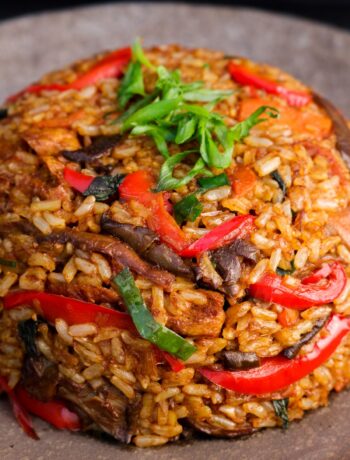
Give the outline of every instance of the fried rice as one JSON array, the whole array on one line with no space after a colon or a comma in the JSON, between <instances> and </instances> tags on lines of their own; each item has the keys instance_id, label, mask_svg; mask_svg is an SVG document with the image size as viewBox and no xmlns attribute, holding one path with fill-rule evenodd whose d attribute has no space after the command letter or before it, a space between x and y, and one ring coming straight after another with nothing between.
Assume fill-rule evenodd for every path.
<instances>
[{"instance_id":1,"label":"fried rice","mask_svg":"<svg viewBox=\"0 0 350 460\"><path fill-rule=\"evenodd\" d=\"M252 127L247 135L234 144L229 168L210 168L215 175L225 172L230 182L197 195L202 208L196 219L182 221L181 230L191 244L236 216L254 216L254 229L241 240L255 256L232 255L240 270L227 289L219 269L223 254L207 251L184 262L191 275L177 273L137 254L146 267L128 262L96 243L86 243L91 236L106 235L135 253L131 243L110 235L101 221L107 216L113 222L133 228L148 227L149 207L136 199L127 200L115 195L99 202L93 194L85 196L64 180L65 167L89 176L130 175L142 169L157 178L165 160L151 136L123 133L113 119L121 114L116 98L123 76L103 78L80 89L57 90L49 85L68 85L109 56L106 52L45 76L39 81L43 91L26 91L6 102L6 113L0 122L0 210L0 298L25 291L53 294L101 305L116 311L127 311L126 305L113 280L122 268L129 267L141 296L155 320L183 337L196 349L177 371L155 348L153 344L135 331L83 320L70 323L64 316L47 319L39 299L2 309L0 319L0 374L14 395L20 387L38 401L62 400L79 418L79 429L105 432L122 442L130 442L139 447L159 446L199 431L212 436L234 437L302 418L307 411L326 405L330 392L343 390L350 381L350 339L346 334L334 352L306 375L277 390L252 393L230 389L207 378L200 369L245 373L229 360L233 357L253 362L253 369L301 342L292 359L307 357L327 334L327 322L333 314L342 319L350 315L349 280L331 302L297 309L250 295L249 289L267 273L278 273L287 287L298 290L299 281L322 266L337 263L350 276L349 203L349 173L342 156L350 153L344 140L350 139L345 122L329 103L282 70L213 51L170 45L151 48L144 52L152 65L179 70L183 83L203 81L206 89L231 91L230 95L218 101L212 110L222 116L227 126L232 128L261 106L275 107L279 118L270 118ZM231 62L291 92L310 95L310 101L297 107L284 97L255 85L239 83L227 69ZM74 152L88 149L97 138L118 135L118 142L90 162L74 161ZM196 178L166 193L170 209L198 188ZM34 319L36 327L32 341L36 353L28 353L28 343L18 329ZM152 93L156 81L155 70L143 65L145 92ZM173 169L176 180L186 176L194 164L187 158ZM285 401L284 419L276 408L275 401ZM170 156L186 148L169 143ZM248 184L236 173L244 171L251 179Z\"/></svg>"}]
</instances>

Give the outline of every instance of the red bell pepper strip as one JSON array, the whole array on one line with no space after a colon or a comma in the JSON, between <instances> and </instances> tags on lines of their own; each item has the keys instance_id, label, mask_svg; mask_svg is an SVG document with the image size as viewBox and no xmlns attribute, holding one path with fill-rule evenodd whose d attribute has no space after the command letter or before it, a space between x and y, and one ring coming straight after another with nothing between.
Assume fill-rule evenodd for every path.
<instances>
[{"instance_id":1,"label":"red bell pepper strip","mask_svg":"<svg viewBox=\"0 0 350 460\"><path fill-rule=\"evenodd\" d=\"M25 408L24 408L14 390L10 388L5 377L0 376L0 391L5 391L7 394L10 400L13 412L19 424L27 435L33 439L38 440L39 438L33 427L32 421L30 416L27 412Z\"/></svg>"},{"instance_id":2,"label":"red bell pepper strip","mask_svg":"<svg viewBox=\"0 0 350 460\"><path fill-rule=\"evenodd\" d=\"M94 323L101 327L115 327L134 331L135 327L130 316L126 313L121 312L102 306L59 295L42 292L29 291L15 291L6 295L4 299L4 309L10 309L25 305L30 305L49 322L54 324L56 319L60 318L66 321L68 325L79 324L89 322Z\"/></svg>"},{"instance_id":3,"label":"red bell pepper strip","mask_svg":"<svg viewBox=\"0 0 350 460\"><path fill-rule=\"evenodd\" d=\"M172 371L177 372L178 372L184 369L185 367L184 363L179 359L175 357L169 353L163 350L160 350L157 346L153 345L152 346L153 350L158 364L164 363L164 361L167 361Z\"/></svg>"},{"instance_id":4,"label":"red bell pepper strip","mask_svg":"<svg viewBox=\"0 0 350 460\"><path fill-rule=\"evenodd\" d=\"M63 402L56 400L45 402L40 401L33 397L22 387L18 386L15 390L15 393L22 407L30 413L39 417L52 425L58 429L66 429L72 431L77 431L81 429L80 420L76 413L69 410Z\"/></svg>"},{"instance_id":5,"label":"red bell pepper strip","mask_svg":"<svg viewBox=\"0 0 350 460\"><path fill-rule=\"evenodd\" d=\"M126 201L133 199L141 203L151 211L147 221L149 228L158 234L161 240L178 252L184 249L189 244L186 236L168 210L169 206L167 198L168 194L164 194L163 192L155 193L151 191L155 184L151 174L144 170L140 170L127 176L119 187L119 194L120 198Z\"/></svg>"},{"instance_id":6,"label":"red bell pepper strip","mask_svg":"<svg viewBox=\"0 0 350 460\"><path fill-rule=\"evenodd\" d=\"M243 371L224 371L205 368L199 369L199 372L211 382L224 388L230 390L245 394L261 395L278 391L296 382L312 372L330 358L335 351L342 340L350 330L350 318L341 317L340 315L333 315L326 327L327 335L319 339L315 344L312 351L304 355L302 355L290 360L282 356L279 356L263 359L260 367L255 368Z\"/></svg>"},{"instance_id":7,"label":"red bell pepper strip","mask_svg":"<svg viewBox=\"0 0 350 460\"><path fill-rule=\"evenodd\" d=\"M330 271L324 266L308 277L295 287L292 287L284 283L283 277L279 276L274 273L266 273L254 284L250 285L249 292L251 296L266 302L274 302L285 307L302 310L315 306L324 305L332 302L339 296L346 286L347 279L345 271L342 265L338 261L331 264L324 264L329 266Z\"/></svg>"},{"instance_id":8,"label":"red bell pepper strip","mask_svg":"<svg viewBox=\"0 0 350 460\"><path fill-rule=\"evenodd\" d=\"M43 91L52 91L50 90L65 91L71 89L80 90L87 86L95 84L99 80L107 78L118 77L122 74L125 67L131 58L131 50L129 47L120 49L113 52L103 58L90 69L76 78L72 83L66 84L60 84L56 83L50 84L36 84L30 85L18 93L12 95L7 99L6 103L12 103L21 96L26 93L39 93Z\"/></svg>"},{"instance_id":9,"label":"red bell pepper strip","mask_svg":"<svg viewBox=\"0 0 350 460\"><path fill-rule=\"evenodd\" d=\"M243 66L235 64L234 62L230 62L228 68L230 75L234 80L243 85L247 85L262 89L271 94L275 94L286 100L290 106L301 107L307 105L312 99L311 95L304 91L291 90L273 81L264 78L252 72Z\"/></svg>"},{"instance_id":10,"label":"red bell pepper strip","mask_svg":"<svg viewBox=\"0 0 350 460\"><path fill-rule=\"evenodd\" d=\"M36 291L17 291L7 294L4 299L4 309L10 309L25 305L33 306L46 320L53 324L57 318L63 319L68 325L79 324L89 322L95 323L101 327L115 327L128 330L137 334L137 331L129 314L117 311L109 308L86 302L54 294L45 293ZM170 365L173 371L181 370L184 366L179 360L168 353L158 350L160 354Z\"/></svg>"},{"instance_id":11,"label":"red bell pepper strip","mask_svg":"<svg viewBox=\"0 0 350 460\"><path fill-rule=\"evenodd\" d=\"M247 214L249 215L244 215L236 216L218 226L196 241L179 253L183 257L195 257L206 251L215 249L227 244L238 238L243 238L250 234L254 227L254 216Z\"/></svg>"},{"instance_id":12,"label":"red bell pepper strip","mask_svg":"<svg viewBox=\"0 0 350 460\"><path fill-rule=\"evenodd\" d=\"M65 167L63 173L64 178L68 183L69 185L77 190L82 193L86 191L94 180L94 177L92 176L87 175L74 170L67 167Z\"/></svg>"}]
</instances>

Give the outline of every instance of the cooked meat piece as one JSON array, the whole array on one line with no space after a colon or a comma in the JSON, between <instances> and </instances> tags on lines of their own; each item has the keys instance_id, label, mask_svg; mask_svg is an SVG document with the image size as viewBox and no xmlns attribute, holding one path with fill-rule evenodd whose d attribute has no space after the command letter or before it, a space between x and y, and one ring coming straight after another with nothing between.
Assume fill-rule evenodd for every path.
<instances>
[{"instance_id":1,"label":"cooked meat piece","mask_svg":"<svg viewBox=\"0 0 350 460\"><path fill-rule=\"evenodd\" d=\"M336 142L337 148L343 156L348 157L344 159L348 162L350 161L350 130L347 124L346 120L340 111L329 101L316 93L313 94L315 102L321 106L327 113L333 122L333 126L334 132L336 136Z\"/></svg>"},{"instance_id":2,"label":"cooked meat piece","mask_svg":"<svg viewBox=\"0 0 350 460\"><path fill-rule=\"evenodd\" d=\"M180 256L179 256L165 244L161 243L157 235L157 234L145 227L119 223L103 215L101 219L101 226L103 230L114 236L119 238L131 246L141 257L154 264L179 276L192 277L193 273L190 267L186 265Z\"/></svg>"},{"instance_id":3,"label":"cooked meat piece","mask_svg":"<svg viewBox=\"0 0 350 460\"><path fill-rule=\"evenodd\" d=\"M238 239L229 244L211 252L211 260L214 262L216 270L223 279L223 286L229 295L235 295L237 292L236 284L240 277L241 273L241 262L238 257L243 257L243 258L254 262L257 260L258 250L251 244L241 239Z\"/></svg>"},{"instance_id":4,"label":"cooked meat piece","mask_svg":"<svg viewBox=\"0 0 350 460\"><path fill-rule=\"evenodd\" d=\"M117 260L118 264L124 267L128 267L132 270L167 290L169 290L174 280L174 276L167 272L153 267L139 257L134 250L116 238L99 234L84 232L79 232L67 229L63 231L54 233L49 235L40 237L40 241L50 241L56 243L65 243L70 242L75 246L87 252L98 252Z\"/></svg>"},{"instance_id":5,"label":"cooked meat piece","mask_svg":"<svg viewBox=\"0 0 350 460\"><path fill-rule=\"evenodd\" d=\"M126 443L130 442L131 436L128 425L128 407L131 403L128 400L118 389L107 383L95 391L87 384L77 384L67 380L62 380L58 386L58 396L70 402L88 415L95 423L98 427L120 441Z\"/></svg>"},{"instance_id":6,"label":"cooked meat piece","mask_svg":"<svg viewBox=\"0 0 350 460\"><path fill-rule=\"evenodd\" d=\"M261 366L260 365L260 360L256 353L252 352L243 352L237 351L225 350L220 354L220 358L222 358L224 365L225 370L243 370Z\"/></svg>"},{"instance_id":7,"label":"cooked meat piece","mask_svg":"<svg viewBox=\"0 0 350 460\"><path fill-rule=\"evenodd\" d=\"M233 431L225 430L222 428L214 426L204 420L200 420L193 418L188 418L187 421L195 430L210 436L216 437L231 438L242 436L249 435L256 431L251 425L247 424L243 427L237 428L238 429Z\"/></svg>"},{"instance_id":8,"label":"cooked meat piece","mask_svg":"<svg viewBox=\"0 0 350 460\"><path fill-rule=\"evenodd\" d=\"M118 134L113 135L99 136L94 138L91 144L87 147L76 149L65 149L60 152L65 158L71 161L82 163L89 162L102 156L108 153L110 149L114 147L120 143L122 136Z\"/></svg>"},{"instance_id":9,"label":"cooked meat piece","mask_svg":"<svg viewBox=\"0 0 350 460\"><path fill-rule=\"evenodd\" d=\"M200 282L209 287L219 290L223 285L223 280L219 274L216 271L211 261L207 252L205 252L200 256L198 260L198 264L196 268L196 281Z\"/></svg>"},{"instance_id":10,"label":"cooked meat piece","mask_svg":"<svg viewBox=\"0 0 350 460\"><path fill-rule=\"evenodd\" d=\"M23 138L29 145L40 157L54 155L64 150L77 150L80 146L77 136L73 131L62 128L41 128L33 127L22 134Z\"/></svg>"},{"instance_id":11,"label":"cooked meat piece","mask_svg":"<svg viewBox=\"0 0 350 460\"><path fill-rule=\"evenodd\" d=\"M70 283L60 282L54 282L50 281L47 286L48 293L49 292L61 295L99 304L102 303L114 304L118 301L119 297L118 293L111 289L106 288L102 286L98 286L90 284L83 283L79 280L74 280Z\"/></svg>"},{"instance_id":12,"label":"cooked meat piece","mask_svg":"<svg viewBox=\"0 0 350 460\"><path fill-rule=\"evenodd\" d=\"M181 335L194 337L199 336L214 337L218 337L224 322L225 316L223 308L224 302L224 296L217 292L202 290L196 292L205 294L207 298L207 303L200 305L191 303L184 301L182 297L176 293L172 293L170 297L170 301L172 305L171 312L176 311L177 314L169 313L167 324L168 327Z\"/></svg>"},{"instance_id":13,"label":"cooked meat piece","mask_svg":"<svg viewBox=\"0 0 350 460\"><path fill-rule=\"evenodd\" d=\"M22 372L22 378L21 382L24 388L35 398L42 401L48 401L54 398L59 376L57 364L50 361L40 354L41 355L35 357L27 355L25 357Z\"/></svg>"},{"instance_id":14,"label":"cooked meat piece","mask_svg":"<svg viewBox=\"0 0 350 460\"><path fill-rule=\"evenodd\" d=\"M282 355L287 358L291 359L295 358L302 347L312 340L319 331L324 327L328 320L330 315L328 315L323 318L318 319L315 324L311 331L307 333L302 335L300 340L298 342L282 351Z\"/></svg>"}]
</instances>

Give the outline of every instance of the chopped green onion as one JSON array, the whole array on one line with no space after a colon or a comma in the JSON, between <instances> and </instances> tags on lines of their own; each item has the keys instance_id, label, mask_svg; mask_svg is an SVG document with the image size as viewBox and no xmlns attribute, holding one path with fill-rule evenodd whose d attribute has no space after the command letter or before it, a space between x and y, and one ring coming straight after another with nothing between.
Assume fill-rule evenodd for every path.
<instances>
[{"instance_id":1,"label":"chopped green onion","mask_svg":"<svg viewBox=\"0 0 350 460\"><path fill-rule=\"evenodd\" d=\"M139 333L145 339L156 345L161 349L166 351L183 360L187 360L196 350L196 347L176 333L155 321L152 315L146 306L139 290L136 285L133 277L129 269L125 267L114 279L114 281Z\"/></svg>"},{"instance_id":2,"label":"chopped green onion","mask_svg":"<svg viewBox=\"0 0 350 460\"><path fill-rule=\"evenodd\" d=\"M200 89L196 91L191 91L185 92L183 96L185 101L198 102L217 102L228 97L233 94L233 90L218 90L204 89Z\"/></svg>"},{"instance_id":3,"label":"chopped green onion","mask_svg":"<svg viewBox=\"0 0 350 460\"><path fill-rule=\"evenodd\" d=\"M261 115L266 112L267 115L272 118L276 118L279 116L279 112L276 108L268 106L261 106L246 119L241 122L236 124L232 129L232 131L234 134L234 140L236 141L240 140L245 137L249 134L251 128L258 124L267 120L267 118L260 118Z\"/></svg>"},{"instance_id":4,"label":"chopped green onion","mask_svg":"<svg viewBox=\"0 0 350 460\"><path fill-rule=\"evenodd\" d=\"M272 400L273 407L275 412L276 416L280 418L283 424L283 426L282 424L283 429L287 429L289 425L288 407L289 403L289 398L283 398L285 399Z\"/></svg>"},{"instance_id":5,"label":"chopped green onion","mask_svg":"<svg viewBox=\"0 0 350 460\"><path fill-rule=\"evenodd\" d=\"M202 213L203 206L198 199L195 194L191 194L186 196L181 200L177 203L173 207L175 219L179 225L186 221L191 221L191 222L195 221L197 217Z\"/></svg>"},{"instance_id":6,"label":"chopped green onion","mask_svg":"<svg viewBox=\"0 0 350 460\"><path fill-rule=\"evenodd\" d=\"M7 267L16 268L17 264L18 263L14 260L11 260L0 258L0 265L7 266Z\"/></svg>"},{"instance_id":7,"label":"chopped green onion","mask_svg":"<svg viewBox=\"0 0 350 460\"><path fill-rule=\"evenodd\" d=\"M200 178L197 180L198 184L200 187L200 192L203 192L208 190L226 185L230 185L230 182L226 173L223 173L218 175L210 177L204 177Z\"/></svg>"},{"instance_id":8,"label":"chopped green onion","mask_svg":"<svg viewBox=\"0 0 350 460\"><path fill-rule=\"evenodd\" d=\"M278 267L276 269L276 273L281 276L284 276L293 274L295 271L294 261L292 260L290 263L291 268L289 269L285 269Z\"/></svg>"}]
</instances>

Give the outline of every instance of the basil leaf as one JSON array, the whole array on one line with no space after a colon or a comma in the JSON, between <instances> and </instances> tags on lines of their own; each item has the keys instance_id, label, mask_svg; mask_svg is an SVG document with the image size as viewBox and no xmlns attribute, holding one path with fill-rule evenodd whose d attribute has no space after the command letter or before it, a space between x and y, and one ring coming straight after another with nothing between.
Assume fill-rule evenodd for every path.
<instances>
[{"instance_id":1,"label":"basil leaf","mask_svg":"<svg viewBox=\"0 0 350 460\"><path fill-rule=\"evenodd\" d=\"M199 178L197 181L199 186L200 186L200 192L203 192L208 190L226 185L230 185L230 182L227 175L224 173L218 175L206 178L206 177Z\"/></svg>"},{"instance_id":2,"label":"basil leaf","mask_svg":"<svg viewBox=\"0 0 350 460\"><path fill-rule=\"evenodd\" d=\"M276 416L280 418L283 424L283 426L282 424L283 429L287 429L289 425L288 407L289 403L289 398L283 398L285 399L273 400L272 401L273 406Z\"/></svg>"},{"instance_id":3,"label":"basil leaf","mask_svg":"<svg viewBox=\"0 0 350 460\"><path fill-rule=\"evenodd\" d=\"M91 195L95 196L97 201L103 201L107 199L118 191L118 188L126 175L118 174L114 176L99 176L95 177L89 186L82 194L83 196L87 196Z\"/></svg>"},{"instance_id":4,"label":"basil leaf","mask_svg":"<svg viewBox=\"0 0 350 460\"><path fill-rule=\"evenodd\" d=\"M247 136L252 128L258 124L267 120L267 118L260 118L261 115L266 112L269 117L273 118L277 118L280 112L276 108L268 106L261 106L246 119L239 123L234 126L231 130L234 137L234 141L240 140Z\"/></svg>"},{"instance_id":5,"label":"basil leaf","mask_svg":"<svg viewBox=\"0 0 350 460\"><path fill-rule=\"evenodd\" d=\"M185 101L198 102L217 102L228 97L233 94L233 90L218 90L204 89L200 89L196 91L185 91L183 97Z\"/></svg>"},{"instance_id":6,"label":"basil leaf","mask_svg":"<svg viewBox=\"0 0 350 460\"><path fill-rule=\"evenodd\" d=\"M175 143L178 144L182 144L186 142L192 138L195 133L197 125L197 121L195 117L189 114L184 116L179 120L177 127L177 130L175 139Z\"/></svg>"},{"instance_id":7,"label":"basil leaf","mask_svg":"<svg viewBox=\"0 0 350 460\"><path fill-rule=\"evenodd\" d=\"M185 197L177 203L173 207L175 219L179 225L186 221L191 221L191 222L195 221L197 217L202 213L203 206L198 199L195 194L190 194Z\"/></svg>"},{"instance_id":8,"label":"basil leaf","mask_svg":"<svg viewBox=\"0 0 350 460\"><path fill-rule=\"evenodd\" d=\"M171 330L157 322L155 320L145 304L140 292L136 285L133 277L129 269L125 268L113 279L126 306L132 318L137 330L143 338L158 346L161 349L166 351L183 360L187 359L196 351L196 347L186 340Z\"/></svg>"},{"instance_id":9,"label":"basil leaf","mask_svg":"<svg viewBox=\"0 0 350 460\"><path fill-rule=\"evenodd\" d=\"M157 98L158 94L157 92L154 92L134 103L119 117L115 120L113 120L111 124L117 123L121 124L133 114L143 107L145 107L150 104Z\"/></svg>"},{"instance_id":10,"label":"basil leaf","mask_svg":"<svg viewBox=\"0 0 350 460\"><path fill-rule=\"evenodd\" d=\"M22 341L25 349L26 354L32 357L36 358L41 355L37 348L36 343L36 338L38 331L38 326L42 321L36 321L32 319L27 320L21 321L18 324L18 334Z\"/></svg>"},{"instance_id":11,"label":"basil leaf","mask_svg":"<svg viewBox=\"0 0 350 460\"><path fill-rule=\"evenodd\" d=\"M181 101L180 97L176 99L164 100L157 101L143 107L134 113L123 122L122 127L122 131L125 131L137 125L142 124L147 124L155 120L160 119L170 114L171 112L179 107Z\"/></svg>"}]
</instances>

